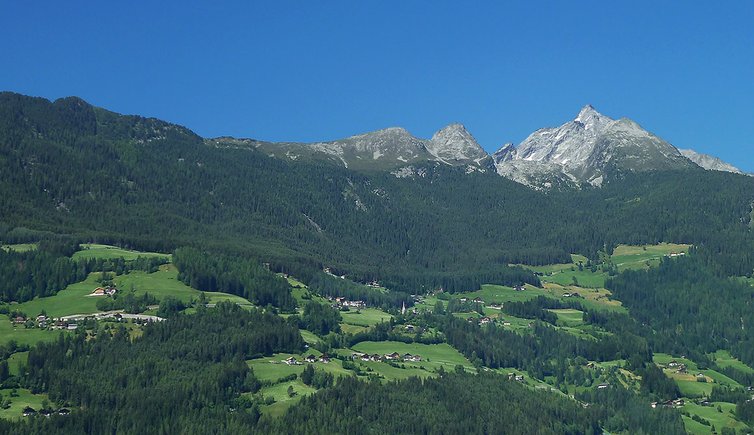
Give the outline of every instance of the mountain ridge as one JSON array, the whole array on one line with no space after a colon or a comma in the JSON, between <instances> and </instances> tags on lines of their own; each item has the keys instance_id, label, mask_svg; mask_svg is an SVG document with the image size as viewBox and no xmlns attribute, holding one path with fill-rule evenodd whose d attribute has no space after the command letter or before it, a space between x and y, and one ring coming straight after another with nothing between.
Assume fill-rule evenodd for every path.
<instances>
[{"instance_id":1,"label":"mountain ridge","mask_svg":"<svg viewBox=\"0 0 754 435\"><path fill-rule=\"evenodd\" d=\"M299 142L279 142L224 136L202 139L206 145L218 148L255 149L269 156L288 160L309 159L338 165L349 169L386 171L398 174L410 173L416 165L433 164L463 167L466 172L493 172L526 186L545 190L558 186L577 188L584 185L599 186L608 178L627 171L666 170L699 167L706 169L742 173L737 168L716 158L691 151L682 151L627 118L613 119L600 113L591 105L585 105L574 119L558 127L538 129L516 146L509 142L492 154L487 153L463 124L454 122L438 130L428 139L416 137L403 127L391 127L334 140L307 143ZM104 113L115 114L104 109L97 108L76 97L66 97L52 102L63 118L70 117L86 129L93 129L93 115L87 113L87 106ZM141 133L142 141L149 142L164 136L168 129L180 128L195 136L190 129L154 119L135 116L152 122L151 127ZM5 98L10 101L23 95L4 91ZM29 97L39 101L49 101L43 98Z\"/></svg>"},{"instance_id":2,"label":"mountain ridge","mask_svg":"<svg viewBox=\"0 0 754 435\"><path fill-rule=\"evenodd\" d=\"M419 138L400 127L392 127L330 141L306 143L298 142L273 142L223 137L205 140L215 146L227 146L240 140L272 156L294 160L306 157L334 162L347 168L366 170L389 170L397 176L404 176L415 171L415 164L428 163L466 167L467 172L493 172L529 187L546 190L556 187L578 188L585 185L600 187L604 181L624 172L682 169L700 167L706 169L742 173L736 168L711 156L696 159L642 127L630 118L613 119L599 112L592 105L586 104L574 119L556 127L537 129L518 145L507 143L491 155L485 151L462 123L452 123L435 132L430 139Z\"/></svg>"}]
</instances>

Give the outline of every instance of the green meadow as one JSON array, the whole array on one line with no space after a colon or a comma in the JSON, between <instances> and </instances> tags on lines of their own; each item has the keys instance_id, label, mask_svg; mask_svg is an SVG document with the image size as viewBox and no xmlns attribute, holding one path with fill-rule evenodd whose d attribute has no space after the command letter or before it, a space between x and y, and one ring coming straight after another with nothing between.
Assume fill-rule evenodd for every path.
<instances>
[{"instance_id":1,"label":"green meadow","mask_svg":"<svg viewBox=\"0 0 754 435\"><path fill-rule=\"evenodd\" d=\"M38 244L34 243L26 243L24 244L20 244L2 245L1 248L6 251L26 252L37 249Z\"/></svg>"},{"instance_id":2,"label":"green meadow","mask_svg":"<svg viewBox=\"0 0 754 435\"><path fill-rule=\"evenodd\" d=\"M27 364L29 351L24 352L17 352L11 355L8 359L9 368L10 374L15 376L21 374L21 367Z\"/></svg>"},{"instance_id":3,"label":"green meadow","mask_svg":"<svg viewBox=\"0 0 754 435\"><path fill-rule=\"evenodd\" d=\"M736 358L731 355L727 350L719 350L710 356L714 359L716 364L722 368L731 367L740 371L744 373L748 373L750 374L754 373L754 369L753 369Z\"/></svg>"},{"instance_id":4,"label":"green meadow","mask_svg":"<svg viewBox=\"0 0 754 435\"><path fill-rule=\"evenodd\" d=\"M10 398L11 404L8 409L0 409L0 418L9 419L19 419L24 418L22 414L24 408L29 406L37 410L41 409L43 401L48 399L46 395L42 394L33 394L27 389L20 388L16 390L17 396L12 398L12 389L4 389L0 390L0 395L3 399Z\"/></svg>"},{"instance_id":5,"label":"green meadow","mask_svg":"<svg viewBox=\"0 0 754 435\"><path fill-rule=\"evenodd\" d=\"M620 245L615 248L611 259L620 272L627 269L645 269L649 267L657 266L662 258L673 253L687 253L690 247L688 244L682 244L663 243L656 245L644 245L640 246Z\"/></svg>"},{"instance_id":6,"label":"green meadow","mask_svg":"<svg viewBox=\"0 0 754 435\"><path fill-rule=\"evenodd\" d=\"M745 425L734 418L735 406L734 404L723 402L713 402L708 406L702 406L688 401L681 410L708 420L712 426L713 424L718 434L724 428L731 428L737 431L741 429L746 429ZM703 425L684 416L684 421L687 431L694 434L712 434L711 426ZM722 412L718 411L718 405Z\"/></svg>"},{"instance_id":7,"label":"green meadow","mask_svg":"<svg viewBox=\"0 0 754 435\"><path fill-rule=\"evenodd\" d=\"M342 323L358 326L369 327L376 325L379 323L389 321L392 317L391 315L381 310L374 308L363 308L365 309L356 310L352 309L348 311L341 311Z\"/></svg>"},{"instance_id":8,"label":"green meadow","mask_svg":"<svg viewBox=\"0 0 754 435\"><path fill-rule=\"evenodd\" d=\"M550 309L550 311L557 315L558 319L558 325L571 327L583 325L583 312L579 310L573 309Z\"/></svg>"},{"instance_id":9,"label":"green meadow","mask_svg":"<svg viewBox=\"0 0 754 435\"><path fill-rule=\"evenodd\" d=\"M33 345L40 341L51 341L56 340L59 334L64 334L68 332L57 330L44 330L37 328L26 328L22 325L14 326L7 315L0 315L0 344L6 344L13 341L20 345Z\"/></svg>"},{"instance_id":10,"label":"green meadow","mask_svg":"<svg viewBox=\"0 0 754 435\"><path fill-rule=\"evenodd\" d=\"M424 368L434 371L442 367L448 371L454 369L457 364L463 366L468 370L475 370L470 362L459 352L454 348L446 343L432 345L416 343L406 343L391 341L376 342L366 341L353 346L352 349L357 352L382 355L397 352L402 355L408 353L421 356L422 361L418 362L407 362L399 363L411 368ZM369 368L375 365L375 369L381 372L382 368L379 364L389 366L386 362L370 362ZM389 379L395 376L385 377Z\"/></svg>"},{"instance_id":11,"label":"green meadow","mask_svg":"<svg viewBox=\"0 0 754 435\"><path fill-rule=\"evenodd\" d=\"M660 353L654 353L654 363L664 366L673 361L687 365L687 373L678 373L676 368L664 368L663 370L667 376L675 381L684 397L688 397L692 398L697 397L709 396L714 386L720 385L738 388L743 387L738 382L719 372L709 369L700 370L695 362L686 358L674 357L672 355ZM703 375L706 382L701 382L697 381L697 374Z\"/></svg>"},{"instance_id":12,"label":"green meadow","mask_svg":"<svg viewBox=\"0 0 754 435\"><path fill-rule=\"evenodd\" d=\"M141 256L144 257L161 257L170 260L170 254L150 252L145 252L129 250L109 245L93 244L81 244L82 249L73 254L73 259L83 259L96 258L105 259L124 258L126 261L135 259Z\"/></svg>"},{"instance_id":13,"label":"green meadow","mask_svg":"<svg viewBox=\"0 0 754 435\"><path fill-rule=\"evenodd\" d=\"M96 306L97 300L105 296L89 296L95 288L100 286L99 280L101 275L97 273L92 273L82 282L71 284L65 289L50 297L36 299L12 306L13 309L17 309L29 315L36 315L44 310L49 316L56 317L77 314L91 314L99 311ZM135 271L115 277L114 281L121 292L133 290L137 296L147 292L160 299L166 296L173 296L185 302L198 298L201 292L186 285L177 279L178 272L173 264L161 265L158 271L151 274L143 271ZM208 303L216 303L222 301L231 301L244 306L252 306L249 301L241 297L224 293L206 292Z\"/></svg>"}]
</instances>

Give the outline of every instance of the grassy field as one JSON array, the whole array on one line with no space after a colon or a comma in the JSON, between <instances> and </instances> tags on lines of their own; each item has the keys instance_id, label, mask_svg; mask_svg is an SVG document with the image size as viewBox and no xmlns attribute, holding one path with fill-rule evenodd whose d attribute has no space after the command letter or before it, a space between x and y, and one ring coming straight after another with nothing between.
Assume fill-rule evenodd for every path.
<instances>
[{"instance_id":1,"label":"grassy field","mask_svg":"<svg viewBox=\"0 0 754 435\"><path fill-rule=\"evenodd\" d=\"M707 420L714 426L718 434L725 427L732 428L737 430L746 429L746 425L735 419L732 413L735 411L735 405L730 403L720 402L712 402L710 406L703 406L688 402L681 408L686 412L697 415ZM684 421L687 431L694 434L711 434L711 426L703 425L684 416ZM721 408L722 412L718 411L718 406Z\"/></svg>"},{"instance_id":2,"label":"grassy field","mask_svg":"<svg viewBox=\"0 0 754 435\"><path fill-rule=\"evenodd\" d=\"M481 286L481 289L473 292L458 293L453 296L458 298L465 297L469 299L474 299L478 297L488 304L501 304L505 302L521 302L536 298L538 296L550 296L552 294L543 289L527 285L523 291L516 291L511 287L496 285L488 285L486 284Z\"/></svg>"},{"instance_id":3,"label":"grassy field","mask_svg":"<svg viewBox=\"0 0 754 435\"><path fill-rule=\"evenodd\" d=\"M557 322L559 326L567 326L571 327L583 325L583 312L579 310L573 309L552 309L548 311L555 313L558 317L558 322Z\"/></svg>"},{"instance_id":4,"label":"grassy field","mask_svg":"<svg viewBox=\"0 0 754 435\"><path fill-rule=\"evenodd\" d=\"M307 363L299 365L287 365L281 361L291 356L301 360L305 355L312 354L318 356L322 354L316 350L306 351L303 355L285 354L281 353L270 356L247 361L247 365L253 370L256 377L272 384L262 388L259 393L266 398L270 397L274 399L275 403L261 407L261 411L267 416L279 416L290 406L294 404L304 396L316 392L314 388L306 385L298 378L291 381L280 382L281 379L292 374L301 375ZM353 376L353 372L343 369L341 360L333 359L328 363L314 362L315 370L322 370L333 374L336 379L341 376ZM289 396L287 390L290 385L296 393L293 397Z\"/></svg>"},{"instance_id":5,"label":"grassy field","mask_svg":"<svg viewBox=\"0 0 754 435\"><path fill-rule=\"evenodd\" d=\"M14 307L31 316L35 316L43 310L50 316L56 317L73 314L84 314L97 312L96 303L97 297L87 297L94 289L100 285L98 281L100 277L100 273L92 273L84 281L70 285L53 296L44 298L39 298L19 304Z\"/></svg>"},{"instance_id":6,"label":"grassy field","mask_svg":"<svg viewBox=\"0 0 754 435\"><path fill-rule=\"evenodd\" d=\"M0 395L4 398L10 397L11 400L11 406L7 409L0 409L0 418L9 419L18 419L23 418L22 412L27 405L38 411L42 406L42 402L48 397L46 395L38 394L32 394L28 389L17 389L18 397L11 397L10 396L12 390L8 389L0 389Z\"/></svg>"},{"instance_id":7,"label":"grassy field","mask_svg":"<svg viewBox=\"0 0 754 435\"><path fill-rule=\"evenodd\" d=\"M660 353L654 354L654 362L659 365L666 365L673 360L686 365L688 373L677 373L677 369L667 368L663 369L666 375L675 381L684 397L696 397L709 396L712 390L715 385L724 385L732 387L740 388L741 386L738 382L717 371L708 369L700 370L694 361L684 358L674 357L671 355ZM698 382L696 374L702 374L705 378L707 382Z\"/></svg>"},{"instance_id":8,"label":"grassy field","mask_svg":"<svg viewBox=\"0 0 754 435\"><path fill-rule=\"evenodd\" d=\"M456 365L461 365L470 371L474 370L473 365L458 351L446 343L429 345L416 343L405 343L392 341L376 342L366 341L353 346L354 351L365 353L382 355L397 352L402 355L408 353L421 356L423 361L402 363L408 368L423 368L433 371L438 369L442 366L447 371L453 370ZM395 372L391 369L402 370L394 368L383 362L360 362L383 374L388 380L398 376L403 377L404 372Z\"/></svg>"},{"instance_id":9,"label":"grassy field","mask_svg":"<svg viewBox=\"0 0 754 435\"><path fill-rule=\"evenodd\" d=\"M72 284L52 297L40 298L12 306L29 315L36 315L43 310L50 316L57 317L75 314L86 314L98 312L96 304L99 297L88 296L99 284L100 273L93 273L83 282ZM178 270L171 264L161 265L158 271L150 274L142 271L133 271L127 274L115 277L114 281L122 292L133 288L137 296L147 292L155 296L159 299L169 295L177 298L185 302L199 297L200 292L184 284L177 279ZM243 306L251 306L250 302L238 296L222 293L207 292L208 303L215 303L226 300L230 300Z\"/></svg>"},{"instance_id":10,"label":"grassy field","mask_svg":"<svg viewBox=\"0 0 754 435\"><path fill-rule=\"evenodd\" d=\"M145 252L129 250L109 245L93 244L81 244L81 250L74 253L72 259L83 259L94 258L109 259L122 257L126 260L133 260L140 256L145 257L160 257L170 259L170 254L150 252Z\"/></svg>"},{"instance_id":11,"label":"grassy field","mask_svg":"<svg viewBox=\"0 0 754 435\"><path fill-rule=\"evenodd\" d=\"M719 350L712 355L717 365L722 368L731 367L740 371L744 373L754 373L754 369L753 369L736 358L731 355L728 351L724 350Z\"/></svg>"},{"instance_id":12,"label":"grassy field","mask_svg":"<svg viewBox=\"0 0 754 435\"><path fill-rule=\"evenodd\" d=\"M56 331L44 330L37 328L26 328L22 325L14 326L7 315L0 315L0 344L6 344L13 341L21 345L33 345L40 341L52 341L57 339L58 335L66 332L58 330Z\"/></svg>"},{"instance_id":13,"label":"grassy field","mask_svg":"<svg viewBox=\"0 0 754 435\"><path fill-rule=\"evenodd\" d=\"M609 299L610 292L603 288L585 288L549 283L544 283L542 288L526 285L524 291L516 291L511 287L495 285L483 285L479 291L453 294L453 297L458 298L464 297L471 299L480 298L487 304L502 304L506 302L523 302L541 296L545 296L564 301L569 299L562 296L563 294L577 292L583 297L577 300L587 309L601 309L625 312L619 301ZM422 307L432 309L436 300L427 298ZM496 311L485 308L485 314L494 314Z\"/></svg>"},{"instance_id":14,"label":"grassy field","mask_svg":"<svg viewBox=\"0 0 754 435\"><path fill-rule=\"evenodd\" d=\"M25 352L17 352L11 355L8 359L10 374L15 376L20 374L20 369L22 365L26 365L28 360L28 356L29 352L27 351Z\"/></svg>"},{"instance_id":15,"label":"grassy field","mask_svg":"<svg viewBox=\"0 0 754 435\"><path fill-rule=\"evenodd\" d=\"M545 282L542 287L554 298L562 300L569 299L562 296L565 293L577 293L582 297L576 300L588 309L603 310L627 312L619 300L610 299L611 295L610 291L604 288L585 288L574 286L562 286L558 284Z\"/></svg>"},{"instance_id":16,"label":"grassy field","mask_svg":"<svg viewBox=\"0 0 754 435\"><path fill-rule=\"evenodd\" d=\"M542 281L555 283L564 286L570 286L572 285L585 288L603 288L605 285L605 281L608 275L603 272L592 272L586 268L581 271L577 269L573 271L569 270L555 273L549 276L542 277Z\"/></svg>"},{"instance_id":17,"label":"grassy field","mask_svg":"<svg viewBox=\"0 0 754 435\"><path fill-rule=\"evenodd\" d=\"M306 351L303 355L285 354L275 354L269 357L259 358L247 361L247 365L253 370L255 374L260 380L265 381L276 382L280 379L293 374L300 375L307 364L295 365L288 365L282 362L285 359L292 356L301 361L305 355L314 354L316 357L322 354L316 350ZM353 375L353 372L343 369L342 362L336 359L332 359L329 363L323 363L319 362L313 363L316 370L322 370L331 373L336 377Z\"/></svg>"},{"instance_id":18,"label":"grassy field","mask_svg":"<svg viewBox=\"0 0 754 435\"><path fill-rule=\"evenodd\" d=\"M687 253L691 245L683 244L662 243L657 245L646 245L638 246L620 245L616 247L611 258L612 261L620 271L628 269L644 269L658 265L660 261L663 257L672 253Z\"/></svg>"},{"instance_id":19,"label":"grassy field","mask_svg":"<svg viewBox=\"0 0 754 435\"><path fill-rule=\"evenodd\" d=\"M341 311L340 313L343 319L342 323L351 325L368 327L373 326L379 323L388 321L393 317L389 314L375 308L365 308L360 310Z\"/></svg>"},{"instance_id":20,"label":"grassy field","mask_svg":"<svg viewBox=\"0 0 754 435\"><path fill-rule=\"evenodd\" d=\"M38 244L34 243L26 243L24 244L20 244L2 245L2 249L6 251L26 252L37 249Z\"/></svg>"}]
</instances>

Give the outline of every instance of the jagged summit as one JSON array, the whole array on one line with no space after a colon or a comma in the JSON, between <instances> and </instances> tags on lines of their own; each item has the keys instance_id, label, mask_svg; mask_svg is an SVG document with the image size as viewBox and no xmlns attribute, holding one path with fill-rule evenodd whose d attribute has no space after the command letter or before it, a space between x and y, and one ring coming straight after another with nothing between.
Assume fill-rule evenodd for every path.
<instances>
[{"instance_id":1,"label":"jagged summit","mask_svg":"<svg viewBox=\"0 0 754 435\"><path fill-rule=\"evenodd\" d=\"M478 163L484 159L489 158L488 154L482 148L468 130L461 123L453 123L436 132L428 143L427 148L430 153L440 159L446 162L473 162Z\"/></svg>"},{"instance_id":2,"label":"jagged summit","mask_svg":"<svg viewBox=\"0 0 754 435\"><path fill-rule=\"evenodd\" d=\"M673 146L643 129L636 123L626 118L615 120L600 113L592 105L585 105L574 119L558 127L541 129L533 133L514 149L499 150L494 156L498 173L528 185L544 187L554 179L559 181L568 180L574 184L586 183L599 186L614 171L638 171L690 167L691 163ZM537 164L521 164L520 160Z\"/></svg>"},{"instance_id":3,"label":"jagged summit","mask_svg":"<svg viewBox=\"0 0 754 435\"><path fill-rule=\"evenodd\" d=\"M614 120L605 116L600 113L591 105L587 103L581 110L577 116L574 120L575 122L583 124L585 128L589 129L605 125L607 123Z\"/></svg>"},{"instance_id":4,"label":"jagged summit","mask_svg":"<svg viewBox=\"0 0 754 435\"><path fill-rule=\"evenodd\" d=\"M590 103L581 108L575 118L558 127L538 129L517 146L511 143L505 144L490 157L462 123L452 123L439 130L429 139L418 138L402 127L390 127L333 141L310 143L278 143L220 138L207 141L215 146L238 146L253 147L272 156L294 160L299 158L329 161L352 169L396 171L401 174L411 174L418 164L433 162L437 164L465 167L468 172L493 170L500 175L529 186L548 189L557 186L601 185L604 181L620 173L691 168L699 166L710 169L738 172L737 168L714 161L711 156L698 157L687 152L681 153L677 148L651 133L629 118L614 119L597 111Z\"/></svg>"},{"instance_id":5,"label":"jagged summit","mask_svg":"<svg viewBox=\"0 0 754 435\"><path fill-rule=\"evenodd\" d=\"M226 138L219 138L207 140L211 145L222 147L240 147L255 148L271 156L296 160L300 158L329 161L353 169L376 170L389 170L425 162L433 162L454 166L465 166L468 171L494 171L494 166L491 158L462 124L453 123L436 132L430 140L418 138L402 127L391 127L352 136L338 140L312 143L272 142Z\"/></svg>"}]
</instances>

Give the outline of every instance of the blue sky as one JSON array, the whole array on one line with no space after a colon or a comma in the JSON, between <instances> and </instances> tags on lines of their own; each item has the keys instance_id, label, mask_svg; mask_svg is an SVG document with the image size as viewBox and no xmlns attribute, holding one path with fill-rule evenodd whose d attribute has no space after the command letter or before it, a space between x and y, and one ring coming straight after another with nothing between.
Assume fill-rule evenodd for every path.
<instances>
[{"instance_id":1,"label":"blue sky","mask_svg":"<svg viewBox=\"0 0 754 435\"><path fill-rule=\"evenodd\" d=\"M312 141L334 139L390 126L401 126L424 138L450 122L462 122L489 152L506 142L518 143L537 128L558 125L574 117L587 102L610 117L628 117L677 146L715 155L754 173L754 1L729 1L720 6L701 1L561 2L512 1L502 2L389 1L267 2L167 2L34 1L1 0L3 23L0 27L0 89L51 98L73 95L117 112L157 117L187 126L203 136L229 135L274 140Z\"/></svg>"}]
</instances>

